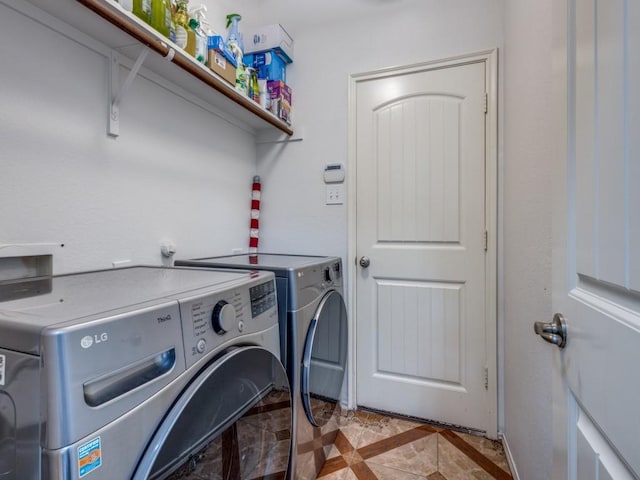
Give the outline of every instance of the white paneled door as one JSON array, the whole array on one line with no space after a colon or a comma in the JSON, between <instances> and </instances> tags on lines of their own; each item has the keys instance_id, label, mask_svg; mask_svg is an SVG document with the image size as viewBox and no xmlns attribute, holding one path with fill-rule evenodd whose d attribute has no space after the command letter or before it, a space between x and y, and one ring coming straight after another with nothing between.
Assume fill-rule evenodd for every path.
<instances>
[{"instance_id":1,"label":"white paneled door","mask_svg":"<svg viewBox=\"0 0 640 480\"><path fill-rule=\"evenodd\" d=\"M558 147L554 220L554 268L553 309L565 316L567 324L566 346L562 349L549 344L549 355L553 355L554 478L575 480L640 478L640 381L640 188L640 10L640 2L633 0L562 0L555 5L556 92Z\"/></svg>"},{"instance_id":2,"label":"white paneled door","mask_svg":"<svg viewBox=\"0 0 640 480\"><path fill-rule=\"evenodd\" d=\"M495 330L488 331L486 322L485 181L487 65L483 60L389 73L357 82L355 89L356 203L356 299L357 405L488 431L496 430L490 412L496 409L488 389L490 358L496 351L487 351L487 336L495 336Z\"/></svg>"}]
</instances>

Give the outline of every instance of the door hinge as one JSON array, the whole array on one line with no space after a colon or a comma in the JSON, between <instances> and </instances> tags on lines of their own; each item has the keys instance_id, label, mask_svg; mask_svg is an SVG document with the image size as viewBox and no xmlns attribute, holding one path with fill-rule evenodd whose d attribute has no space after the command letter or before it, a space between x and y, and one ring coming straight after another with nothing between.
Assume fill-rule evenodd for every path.
<instances>
[{"instance_id":1,"label":"door hinge","mask_svg":"<svg viewBox=\"0 0 640 480\"><path fill-rule=\"evenodd\" d=\"M487 112L488 114L488 93L485 92L484 97L484 104L483 106L485 115Z\"/></svg>"},{"instance_id":2,"label":"door hinge","mask_svg":"<svg viewBox=\"0 0 640 480\"><path fill-rule=\"evenodd\" d=\"M488 368L486 365L484 368L484 384L485 390L488 390L489 377L489 373Z\"/></svg>"},{"instance_id":3,"label":"door hinge","mask_svg":"<svg viewBox=\"0 0 640 480\"><path fill-rule=\"evenodd\" d=\"M488 249L488 232L486 229L484 232L484 251L486 252Z\"/></svg>"}]
</instances>

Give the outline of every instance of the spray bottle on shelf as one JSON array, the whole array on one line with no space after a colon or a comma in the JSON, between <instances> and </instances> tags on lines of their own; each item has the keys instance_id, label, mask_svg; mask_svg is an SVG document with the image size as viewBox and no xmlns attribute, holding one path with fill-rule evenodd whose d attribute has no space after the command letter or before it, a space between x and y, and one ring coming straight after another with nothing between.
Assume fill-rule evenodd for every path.
<instances>
[{"instance_id":1,"label":"spray bottle on shelf","mask_svg":"<svg viewBox=\"0 0 640 480\"><path fill-rule=\"evenodd\" d=\"M201 4L200 6L195 8L190 11L191 18L189 23L196 36L196 50L195 57L200 63L205 63L207 59L207 35L204 30L202 22L204 19L204 14L206 11L206 6Z\"/></svg>"},{"instance_id":2,"label":"spray bottle on shelf","mask_svg":"<svg viewBox=\"0 0 640 480\"><path fill-rule=\"evenodd\" d=\"M238 23L241 19L240 15L234 13L227 15L227 25L228 33L226 41L228 48L235 57L237 62L236 75L236 82L235 89L244 94L244 95L248 95L248 87L249 85L247 75L243 61L243 52L242 39L238 29Z\"/></svg>"},{"instance_id":3,"label":"spray bottle on shelf","mask_svg":"<svg viewBox=\"0 0 640 480\"><path fill-rule=\"evenodd\" d=\"M237 50L241 56L237 59L239 64L244 51L242 37L240 33L239 34L238 24L242 17L239 14L233 13L226 16L227 22L226 27L228 30L228 34L226 40L227 45L229 49L233 51L235 55Z\"/></svg>"},{"instance_id":4,"label":"spray bottle on shelf","mask_svg":"<svg viewBox=\"0 0 640 480\"><path fill-rule=\"evenodd\" d=\"M202 5L203 9L199 10L199 17L200 27L204 35L205 45L205 65L209 66L208 65L208 37L212 36L216 36L218 35L211 27L205 15L206 11L207 11L206 6Z\"/></svg>"},{"instance_id":5,"label":"spray bottle on shelf","mask_svg":"<svg viewBox=\"0 0 640 480\"><path fill-rule=\"evenodd\" d=\"M198 20L195 18L191 18L189 21L189 28L193 31L194 35L194 40L195 44L194 49L194 56L199 63L204 63L206 51L206 46L204 43L204 37L201 35L199 27L200 27Z\"/></svg>"}]
</instances>

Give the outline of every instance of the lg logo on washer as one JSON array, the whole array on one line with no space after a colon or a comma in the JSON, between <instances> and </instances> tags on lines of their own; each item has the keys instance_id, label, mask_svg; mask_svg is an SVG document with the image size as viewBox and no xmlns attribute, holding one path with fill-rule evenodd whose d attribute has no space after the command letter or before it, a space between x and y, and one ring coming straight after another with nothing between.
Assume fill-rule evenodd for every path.
<instances>
[{"instance_id":1,"label":"lg logo on washer","mask_svg":"<svg viewBox=\"0 0 640 480\"><path fill-rule=\"evenodd\" d=\"M100 334L90 335L84 336L81 340L80 345L81 343L82 348L87 349L96 344L106 342L108 341L108 333L104 332Z\"/></svg>"}]
</instances>

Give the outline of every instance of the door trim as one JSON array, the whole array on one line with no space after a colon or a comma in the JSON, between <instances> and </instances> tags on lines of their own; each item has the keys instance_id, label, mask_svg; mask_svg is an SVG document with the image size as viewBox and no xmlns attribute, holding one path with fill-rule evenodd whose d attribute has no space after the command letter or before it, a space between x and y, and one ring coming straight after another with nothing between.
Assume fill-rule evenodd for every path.
<instances>
[{"instance_id":1,"label":"door trim","mask_svg":"<svg viewBox=\"0 0 640 480\"><path fill-rule=\"evenodd\" d=\"M349 172L347 187L349 192L347 209L348 227L348 251L346 260L347 290L349 301L349 337L350 345L348 363L348 408L357 408L356 389L356 286L356 190L356 90L358 83L390 76L445 68L474 63L484 62L486 67L487 107L485 125L485 227L488 233L487 251L485 257L486 278L485 285L486 300L485 323L485 331L495 333L486 337L487 366L488 372L489 420L487 434L490 438L497 438L498 426L498 385L497 314L498 208L498 49L492 49L471 54L433 61L401 66L354 74L349 75L348 150L347 168Z\"/></svg>"},{"instance_id":2,"label":"door trim","mask_svg":"<svg viewBox=\"0 0 640 480\"><path fill-rule=\"evenodd\" d=\"M555 135L552 140L554 141L553 181L553 199L554 211L552 218L552 311L561 311L558 300L554 298L553 293L565 288L568 271L575 270L574 266L566 265L566 261L570 258L568 254L567 207L568 190L574 186L569 184L570 177L568 159L574 154L573 145L569 143L569 126L574 124L573 113L575 109L573 94L568 84L574 80L575 72L569 61L574 54L575 45L569 42L569 35L573 36L569 22L570 17L575 17L573 9L569 11L571 4L568 0L554 1L552 13L552 51L553 55L552 72L553 105L552 118ZM555 367L551 369L552 417L552 436L553 448L551 472L553 477L561 479L576 478L577 474L570 465L567 451L569 418L575 414L569 411L568 390L558 369ZM554 365L562 365L560 350L552 352ZM562 397L562 402L556 402Z\"/></svg>"}]
</instances>

